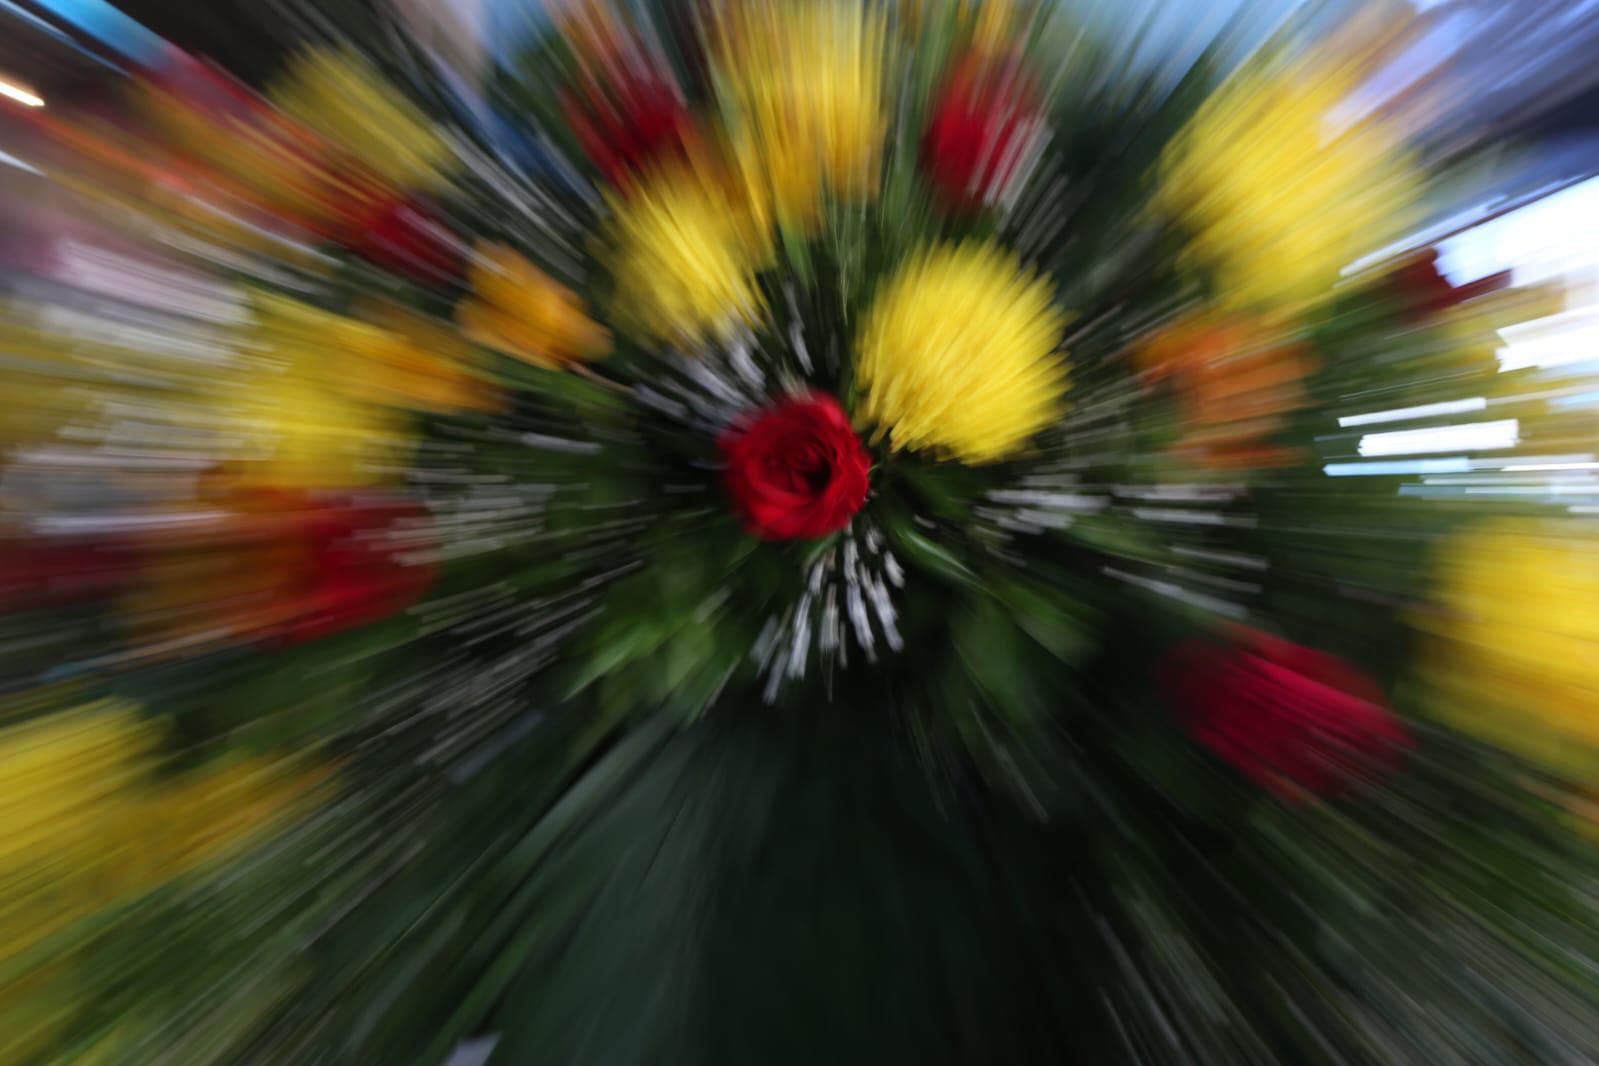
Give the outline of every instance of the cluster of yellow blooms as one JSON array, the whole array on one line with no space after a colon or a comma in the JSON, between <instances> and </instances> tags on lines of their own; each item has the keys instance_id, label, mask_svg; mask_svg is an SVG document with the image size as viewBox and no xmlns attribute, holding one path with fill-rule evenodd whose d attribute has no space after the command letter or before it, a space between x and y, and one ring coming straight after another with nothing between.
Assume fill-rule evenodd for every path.
<instances>
[{"instance_id":1,"label":"cluster of yellow blooms","mask_svg":"<svg viewBox=\"0 0 1599 1066\"><path fill-rule=\"evenodd\" d=\"M715 162L700 158L659 167L614 206L615 284L619 315L647 337L690 340L717 335L754 314L760 303L753 275L768 259L774 226L807 233L817 227L827 195L846 200L873 195L886 123L882 85L885 30L881 18L852 3L827 0L817 3L733 4L715 22L712 50L727 115L726 160Z\"/></svg>"},{"instance_id":2,"label":"cluster of yellow blooms","mask_svg":"<svg viewBox=\"0 0 1599 1066\"><path fill-rule=\"evenodd\" d=\"M125 903L282 825L304 809L328 779L326 769L307 768L300 760L262 757L167 778L159 773L161 729L130 704L102 700L0 728L0 775L7 783L0 816L0 974L17 966L29 974L24 982L0 981L0 1061L21 1061L69 1022L78 1005L71 994L72 946L56 940L82 920Z\"/></svg>"},{"instance_id":3,"label":"cluster of yellow blooms","mask_svg":"<svg viewBox=\"0 0 1599 1066\"><path fill-rule=\"evenodd\" d=\"M263 293L255 296L243 342L256 361L226 386L222 405L227 414L238 471L252 481L329 490L381 483L403 466L412 446L409 411L451 414L500 410L503 397L462 332L392 303L373 300L350 315L327 311L297 300ZM490 247L471 270L476 296L464 302L457 316L467 338L538 365L555 366L604 354L609 348L608 333L585 316L578 298L508 249Z\"/></svg>"},{"instance_id":4,"label":"cluster of yellow blooms","mask_svg":"<svg viewBox=\"0 0 1599 1066\"><path fill-rule=\"evenodd\" d=\"M888 26L881 11L841 0L776 3L730 3L713 16L708 42L723 139L652 169L612 201L611 241L616 319L624 328L653 340L692 344L758 320L763 310L756 274L770 263L774 230L814 233L826 204L875 196L888 115ZM1216 277L1224 307L1281 320L1331 292L1342 268L1398 231L1416 192L1396 139L1378 124L1356 116L1340 119L1357 75L1335 64L1305 64L1285 71L1256 66L1235 77L1202 107L1162 158L1156 207L1189 227L1194 259ZM975 245L929 252L883 283L859 338L860 419L886 433L892 448L925 449L973 463L1010 455L1061 411L1066 376L1058 350L1063 322L1043 281L1027 276L1018 260ZM1302 360L1266 358L1236 404L1250 415L1271 400L1259 419L1263 437L1282 406L1292 406ZM956 5L976 47L992 49L1013 37L1027 17L1016 3ZM1221 439L1227 462L1253 462L1256 456ZM547 338L569 328L545 324L537 332ZM1205 411L1197 423L1219 423L1221 413Z\"/></svg>"},{"instance_id":5,"label":"cluster of yellow blooms","mask_svg":"<svg viewBox=\"0 0 1599 1066\"><path fill-rule=\"evenodd\" d=\"M463 367L452 367L446 353L426 350L402 334L290 299L263 294L256 297L245 344L258 361L238 375L224 401L240 473L252 481L326 489L346 488L377 483L409 457L412 439L404 412L381 402L384 392L404 388L408 380L467 373ZM422 406L410 395L403 406Z\"/></svg>"},{"instance_id":6,"label":"cluster of yellow blooms","mask_svg":"<svg viewBox=\"0 0 1599 1066\"><path fill-rule=\"evenodd\" d=\"M883 92L885 27L880 16L848 2L732 4L715 26L713 57L728 108L730 162L722 166L680 164L659 168L615 203L614 238L618 316L631 328L652 338L691 342L755 320L762 307L754 276L770 260L772 228L813 229L825 200L869 198L875 191L886 118ZM859 341L858 366L865 399L861 417L887 430L893 448L927 449L972 462L992 461L1013 451L1058 413L1065 386L1064 362L1054 357L1064 319L1044 282L1026 275L1019 261L988 246L940 249L906 266L883 286Z\"/></svg>"},{"instance_id":7,"label":"cluster of yellow blooms","mask_svg":"<svg viewBox=\"0 0 1599 1066\"><path fill-rule=\"evenodd\" d=\"M237 438L236 448L253 480L312 488L344 488L377 483L403 467L412 445L408 412L457 413L498 411L503 397L468 339L535 365L557 367L601 357L610 351L610 334L586 315L582 299L502 244L477 249L468 275L474 294L457 309L457 329L388 302L374 300L347 316L289 298L257 293L244 342L259 363L240 376L224 405Z\"/></svg>"},{"instance_id":8,"label":"cluster of yellow blooms","mask_svg":"<svg viewBox=\"0 0 1599 1066\"><path fill-rule=\"evenodd\" d=\"M1438 559L1439 599L1437 610L1416 616L1416 626L1433 637L1427 677L1439 695L1436 708L1442 718L1497 745L1590 780L1599 762L1599 608L1599 547L1590 530L1531 520L1502 519L1466 532L1448 543Z\"/></svg>"}]
</instances>

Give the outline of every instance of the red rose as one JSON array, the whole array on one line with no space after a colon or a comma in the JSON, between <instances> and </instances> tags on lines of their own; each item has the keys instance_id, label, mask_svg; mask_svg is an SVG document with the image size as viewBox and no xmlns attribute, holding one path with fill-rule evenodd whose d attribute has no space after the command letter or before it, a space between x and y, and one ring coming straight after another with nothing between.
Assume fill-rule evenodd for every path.
<instances>
[{"instance_id":1,"label":"red rose","mask_svg":"<svg viewBox=\"0 0 1599 1066\"><path fill-rule=\"evenodd\" d=\"M1036 95L1014 64L996 65L972 57L957 68L933 105L932 116L922 142L922 161L928 176L948 204L962 208L980 207L997 201L1016 176L1039 114Z\"/></svg>"},{"instance_id":2,"label":"red rose","mask_svg":"<svg viewBox=\"0 0 1599 1066\"><path fill-rule=\"evenodd\" d=\"M1237 643L1223 646L1200 640L1179 648L1166 670L1167 686L1195 739L1257 783L1290 799L1306 793L1325 795L1343 791L1362 776L1390 769L1411 739L1384 703L1375 683L1341 660L1248 629L1236 630Z\"/></svg>"},{"instance_id":3,"label":"red rose","mask_svg":"<svg viewBox=\"0 0 1599 1066\"><path fill-rule=\"evenodd\" d=\"M815 539L842 528L864 504L868 489L869 458L838 402L831 396L815 394L806 397L786 399L735 425L718 440L727 465L724 483L748 533L764 539Z\"/></svg>"}]
</instances>

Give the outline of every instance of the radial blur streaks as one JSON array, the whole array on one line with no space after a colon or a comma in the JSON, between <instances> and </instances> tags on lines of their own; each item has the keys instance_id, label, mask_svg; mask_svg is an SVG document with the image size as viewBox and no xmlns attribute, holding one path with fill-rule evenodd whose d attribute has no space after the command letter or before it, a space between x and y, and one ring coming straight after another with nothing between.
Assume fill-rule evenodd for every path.
<instances>
[{"instance_id":1,"label":"radial blur streaks","mask_svg":"<svg viewBox=\"0 0 1599 1066\"><path fill-rule=\"evenodd\" d=\"M292 0L272 5L32 0L0 6L0 1062L566 1064L1514 1063L1599 1061L1599 143L1599 14L1583 3L1236 0Z\"/></svg>"}]
</instances>

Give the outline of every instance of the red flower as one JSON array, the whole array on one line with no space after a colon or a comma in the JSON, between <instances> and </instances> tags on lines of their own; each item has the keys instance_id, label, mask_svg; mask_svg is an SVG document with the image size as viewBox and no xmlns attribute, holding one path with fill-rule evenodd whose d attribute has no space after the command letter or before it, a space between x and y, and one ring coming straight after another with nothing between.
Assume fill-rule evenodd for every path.
<instances>
[{"instance_id":1,"label":"red flower","mask_svg":"<svg viewBox=\"0 0 1599 1066\"><path fill-rule=\"evenodd\" d=\"M1360 776L1390 768L1411 739L1386 706L1375 683L1340 660L1256 631L1238 629L1235 643L1223 647L1202 640L1180 647L1165 671L1168 688L1197 741L1260 785L1289 799L1306 794L1326 795L1345 790Z\"/></svg>"},{"instance_id":2,"label":"red flower","mask_svg":"<svg viewBox=\"0 0 1599 1066\"><path fill-rule=\"evenodd\" d=\"M290 612L276 628L275 636L287 643L298 643L385 619L417 602L436 577L434 566L405 561L401 556L417 547L396 535L423 516L421 508L405 500L323 500L307 505L290 531L299 544L298 558L282 575L281 595Z\"/></svg>"},{"instance_id":3,"label":"red flower","mask_svg":"<svg viewBox=\"0 0 1599 1066\"><path fill-rule=\"evenodd\" d=\"M1430 249L1412 258L1392 272L1391 279L1404 312L1410 318L1426 320L1467 301L1506 287L1510 281L1509 271L1501 272L1458 286L1453 285L1437 267L1438 252Z\"/></svg>"},{"instance_id":4,"label":"red flower","mask_svg":"<svg viewBox=\"0 0 1599 1066\"><path fill-rule=\"evenodd\" d=\"M436 577L435 565L408 557L427 545L417 541L423 509L408 501L381 497L312 495L296 489L228 486L206 500L217 508L209 522L184 528L184 533L154 536L145 551L143 594L128 602L138 623L158 629L157 637L191 638L197 633L217 633L281 644L297 644L378 621L404 610L421 597Z\"/></svg>"},{"instance_id":5,"label":"red flower","mask_svg":"<svg viewBox=\"0 0 1599 1066\"><path fill-rule=\"evenodd\" d=\"M120 590L134 572L136 556L129 543L98 537L63 537L0 542L0 612L67 605L104 598Z\"/></svg>"},{"instance_id":6,"label":"red flower","mask_svg":"<svg viewBox=\"0 0 1599 1066\"><path fill-rule=\"evenodd\" d=\"M618 63L610 67L612 79L603 89L595 85L582 95L568 94L564 99L566 115L585 153L612 184L624 188L629 178L660 157L677 154L683 151L692 126L688 111L669 81L646 71L636 72Z\"/></svg>"},{"instance_id":7,"label":"red flower","mask_svg":"<svg viewBox=\"0 0 1599 1066\"><path fill-rule=\"evenodd\" d=\"M831 396L817 394L782 401L727 430L718 441L727 465L724 483L748 533L764 539L815 539L844 527L865 502L868 489L869 459L839 403Z\"/></svg>"},{"instance_id":8,"label":"red flower","mask_svg":"<svg viewBox=\"0 0 1599 1066\"><path fill-rule=\"evenodd\" d=\"M459 279L463 271L464 257L450 232L433 218L419 202L407 197L383 191L353 214L346 242L352 251L373 264L430 285L448 285Z\"/></svg>"},{"instance_id":9,"label":"red flower","mask_svg":"<svg viewBox=\"0 0 1599 1066\"><path fill-rule=\"evenodd\" d=\"M1036 92L1014 64L993 64L973 56L958 66L934 104L932 116L922 142L922 162L930 179L949 205L961 208L982 207L999 199L1016 176L1039 117Z\"/></svg>"}]
</instances>

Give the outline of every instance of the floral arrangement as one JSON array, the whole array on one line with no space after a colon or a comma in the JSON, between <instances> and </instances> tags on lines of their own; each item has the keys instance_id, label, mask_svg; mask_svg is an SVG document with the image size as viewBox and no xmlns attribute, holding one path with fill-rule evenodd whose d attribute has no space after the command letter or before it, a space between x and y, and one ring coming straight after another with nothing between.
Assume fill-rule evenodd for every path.
<instances>
[{"instance_id":1,"label":"floral arrangement","mask_svg":"<svg viewBox=\"0 0 1599 1066\"><path fill-rule=\"evenodd\" d=\"M1230 73L1210 54L1175 86L1135 78L1069 5L720 0L699 5L572 3L463 110L404 42L341 10L345 39L306 45L260 93L181 55L129 86L123 121L51 125L49 172L112 237L117 276L165 279L113 309L74 302L97 275L80 263L60 294L0 317L23 403L4 413L0 674L16 697L0 723L0 764L27 782L10 853L36 873L0 884L2 911L27 930L0 959L0 1049L124 1062L443 1061L460 1040L491 1038L497 1062L1453 1061L1463 1032L1486 1062L1594 1055L1595 857L1581 833L1599 638L1579 602L1596 575L1574 517L1518 516L1410 492L1429 468L1375 464L1387 430L1487 396L1520 420L1495 455L1540 456L1580 432L1494 361L1494 329L1555 312L1563 297L1490 278L1453 286L1408 238L1436 195L1437 169L1381 111L1343 107L1369 73L1346 42L1277 38Z\"/></svg>"}]
</instances>

